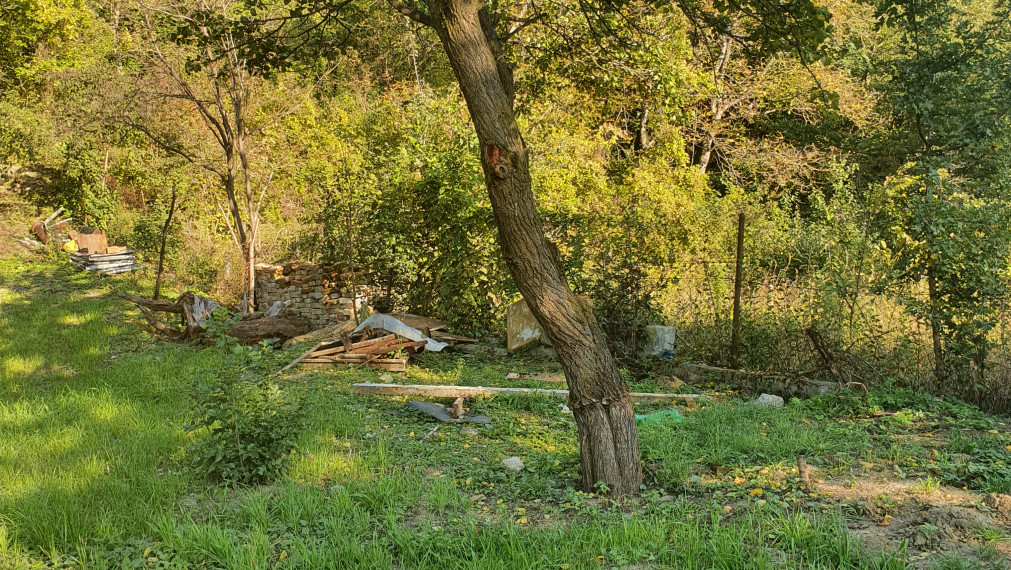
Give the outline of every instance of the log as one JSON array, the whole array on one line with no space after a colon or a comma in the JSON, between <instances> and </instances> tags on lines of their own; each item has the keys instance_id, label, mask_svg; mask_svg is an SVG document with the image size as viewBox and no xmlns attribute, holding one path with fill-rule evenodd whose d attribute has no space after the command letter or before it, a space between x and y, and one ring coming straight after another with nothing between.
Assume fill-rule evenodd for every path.
<instances>
[{"instance_id":1,"label":"log","mask_svg":"<svg viewBox=\"0 0 1011 570\"><path fill-rule=\"evenodd\" d=\"M241 344L254 344L262 340L273 338L284 340L304 334L310 329L308 323L302 315L292 314L283 314L273 317L265 317L240 321L230 330L228 334L238 339Z\"/></svg>"},{"instance_id":2,"label":"log","mask_svg":"<svg viewBox=\"0 0 1011 570\"><path fill-rule=\"evenodd\" d=\"M333 341L339 339L341 332L348 332L356 326L353 320L348 320L303 334L291 338L284 342L283 347L286 348L298 344L310 342Z\"/></svg>"},{"instance_id":3,"label":"log","mask_svg":"<svg viewBox=\"0 0 1011 570\"><path fill-rule=\"evenodd\" d=\"M181 299L176 301L160 300L154 300L142 298L122 291L116 291L117 296L133 303L140 307L144 307L152 311L159 312L164 312L183 315L183 311Z\"/></svg>"},{"instance_id":4,"label":"log","mask_svg":"<svg viewBox=\"0 0 1011 570\"><path fill-rule=\"evenodd\" d=\"M569 390L558 389L512 388L496 387L429 385L406 385L367 383L358 383L350 385L351 393L367 395L431 397L458 398L489 397L498 394L513 394L536 395L568 399ZM689 399L709 399L708 395L700 394L630 393L633 402L660 402L683 401Z\"/></svg>"},{"instance_id":5,"label":"log","mask_svg":"<svg viewBox=\"0 0 1011 570\"><path fill-rule=\"evenodd\" d=\"M838 383L814 380L795 375L771 374L695 364L681 364L673 369L673 374L685 382L691 384L714 381L720 384L741 386L754 390L760 390L785 397L810 397L832 393L840 389Z\"/></svg>"}]
</instances>

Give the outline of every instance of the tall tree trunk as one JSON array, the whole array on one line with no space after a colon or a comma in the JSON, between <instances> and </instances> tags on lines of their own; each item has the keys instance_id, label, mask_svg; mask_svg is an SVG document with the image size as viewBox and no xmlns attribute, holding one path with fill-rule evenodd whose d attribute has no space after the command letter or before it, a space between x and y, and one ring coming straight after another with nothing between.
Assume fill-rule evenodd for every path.
<instances>
[{"instance_id":1,"label":"tall tree trunk","mask_svg":"<svg viewBox=\"0 0 1011 570\"><path fill-rule=\"evenodd\" d=\"M938 294L936 288L936 281L933 266L931 263L927 270L928 295L930 311L929 317L934 357L934 374L939 387L943 387L947 379L947 374L944 357L941 337L940 326L936 312L938 304Z\"/></svg>"},{"instance_id":2,"label":"tall tree trunk","mask_svg":"<svg viewBox=\"0 0 1011 570\"><path fill-rule=\"evenodd\" d=\"M244 288L243 295L245 312L248 314L255 312L255 265L256 261L255 250L255 233L249 232L248 240L243 249L244 257Z\"/></svg>"},{"instance_id":3,"label":"tall tree trunk","mask_svg":"<svg viewBox=\"0 0 1011 570\"><path fill-rule=\"evenodd\" d=\"M421 17L438 32L463 93L480 142L482 166L499 233L504 258L519 289L556 350L570 387L570 403L577 426L580 449L580 474L582 486L586 491L603 482L615 495L637 494L641 481L641 465L634 414L627 385L622 378L589 304L573 294L558 263L557 249L546 239L531 186L528 152L514 117L511 72L503 60L496 34L481 0L429 1L429 13Z\"/></svg>"},{"instance_id":4,"label":"tall tree trunk","mask_svg":"<svg viewBox=\"0 0 1011 570\"><path fill-rule=\"evenodd\" d=\"M157 273L153 296L154 301L160 299L160 289L163 271L163 267L166 247L167 237L176 204L177 190L173 185L170 205L166 220L162 230L160 248L159 252Z\"/></svg>"}]
</instances>

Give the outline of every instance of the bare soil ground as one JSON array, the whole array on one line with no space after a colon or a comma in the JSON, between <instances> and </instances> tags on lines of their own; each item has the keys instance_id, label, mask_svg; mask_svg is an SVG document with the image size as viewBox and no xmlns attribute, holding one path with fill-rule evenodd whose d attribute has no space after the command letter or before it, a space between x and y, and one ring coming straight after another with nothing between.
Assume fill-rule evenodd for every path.
<instances>
[{"instance_id":1,"label":"bare soil ground","mask_svg":"<svg viewBox=\"0 0 1011 570\"><path fill-rule=\"evenodd\" d=\"M818 486L820 493L842 505L854 515L848 518L848 526L853 535L868 549L895 552L903 548L913 568L931 568L939 556L957 554L985 568L1011 568L1011 541L988 539L1001 533L1006 537L1011 530L1011 495L984 494L942 485L931 491L916 480L869 476L861 478L831 479Z\"/></svg>"}]
</instances>

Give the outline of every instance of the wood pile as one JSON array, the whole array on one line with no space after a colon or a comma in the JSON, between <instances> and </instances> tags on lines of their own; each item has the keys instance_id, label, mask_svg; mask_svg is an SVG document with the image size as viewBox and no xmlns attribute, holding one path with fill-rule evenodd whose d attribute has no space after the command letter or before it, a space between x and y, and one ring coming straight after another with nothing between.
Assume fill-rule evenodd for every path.
<instances>
[{"instance_id":1,"label":"wood pile","mask_svg":"<svg viewBox=\"0 0 1011 570\"><path fill-rule=\"evenodd\" d=\"M342 324L292 340L311 340L324 339L285 367L282 371L299 364L322 365L333 365L348 364L360 366L367 365L375 368L393 372L405 371L408 358L420 350L439 351L456 343L473 343L477 340L445 332L446 323L435 319L400 312L384 314L374 314L349 332L350 324Z\"/></svg>"},{"instance_id":2,"label":"wood pile","mask_svg":"<svg viewBox=\"0 0 1011 570\"><path fill-rule=\"evenodd\" d=\"M30 228L29 232L34 237L26 237L20 238L12 237L11 239L31 250L42 249L52 241L61 245L68 241L68 237L67 232L69 225L73 218L67 218L57 221L58 216L65 210L61 207L43 221L36 221Z\"/></svg>"},{"instance_id":3,"label":"wood pile","mask_svg":"<svg viewBox=\"0 0 1011 570\"><path fill-rule=\"evenodd\" d=\"M292 364L342 364L367 365L375 368L393 372L405 371L409 356L426 345L427 341L415 341L378 330L368 329L360 334L358 342L353 342L349 334L338 340L319 343Z\"/></svg>"},{"instance_id":4,"label":"wood pile","mask_svg":"<svg viewBox=\"0 0 1011 570\"><path fill-rule=\"evenodd\" d=\"M94 271L101 275L111 275L140 269L142 266L136 263L136 255L134 249L120 246L106 247L101 253L87 253L86 248L71 254L70 263L81 270Z\"/></svg>"},{"instance_id":5,"label":"wood pile","mask_svg":"<svg viewBox=\"0 0 1011 570\"><path fill-rule=\"evenodd\" d=\"M197 340L203 336L209 319L214 311L221 306L217 301L188 292L183 294L175 301L146 299L118 291L117 295L135 304L146 321L140 324L141 328L158 338L175 341L186 340ZM277 338L283 340L303 334L308 331L308 323L299 315L281 311L278 315L264 316L255 315L244 319L233 325L226 333L236 338L243 344L254 344L264 339ZM180 325L173 325L160 319L155 313L166 313L179 316Z\"/></svg>"}]
</instances>

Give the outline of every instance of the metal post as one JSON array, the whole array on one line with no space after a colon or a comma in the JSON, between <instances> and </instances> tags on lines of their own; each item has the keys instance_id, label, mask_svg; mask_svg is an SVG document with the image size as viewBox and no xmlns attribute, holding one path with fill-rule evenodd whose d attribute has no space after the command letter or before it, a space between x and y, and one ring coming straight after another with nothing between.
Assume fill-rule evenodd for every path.
<instances>
[{"instance_id":1,"label":"metal post","mask_svg":"<svg viewBox=\"0 0 1011 570\"><path fill-rule=\"evenodd\" d=\"M734 282L734 292L732 322L732 332L730 350L730 364L731 368L738 368L740 330L740 310L742 287L743 261L744 234L745 222L745 215L742 211L738 217L737 243L735 277Z\"/></svg>"}]
</instances>

